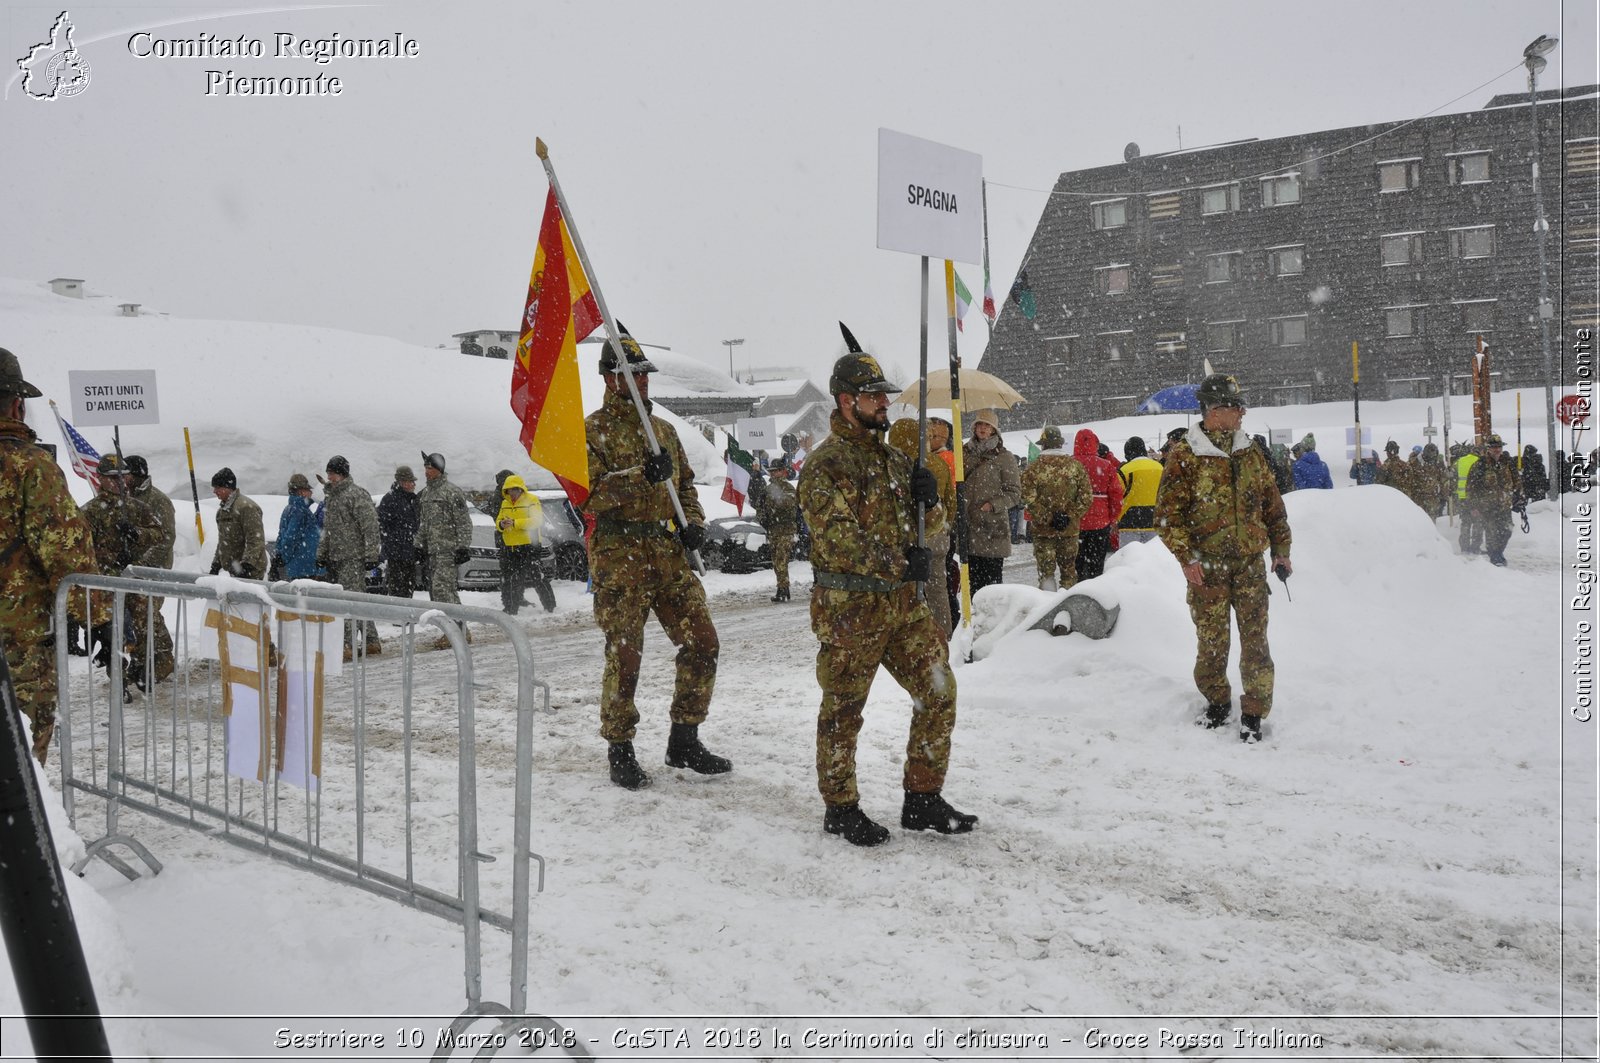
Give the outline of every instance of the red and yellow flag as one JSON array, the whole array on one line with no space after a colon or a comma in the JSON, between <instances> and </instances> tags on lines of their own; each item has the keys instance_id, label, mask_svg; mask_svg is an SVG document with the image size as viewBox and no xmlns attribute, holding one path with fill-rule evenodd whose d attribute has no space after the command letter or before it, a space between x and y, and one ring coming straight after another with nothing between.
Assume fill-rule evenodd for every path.
<instances>
[{"instance_id":1,"label":"red and yellow flag","mask_svg":"<svg viewBox=\"0 0 1600 1063\"><path fill-rule=\"evenodd\" d=\"M548 194L528 290L512 380L511 407L521 424L520 440L532 461L554 474L575 505L581 505L589 493L584 417L576 352L577 344L602 323L598 306L561 213L554 187Z\"/></svg>"}]
</instances>

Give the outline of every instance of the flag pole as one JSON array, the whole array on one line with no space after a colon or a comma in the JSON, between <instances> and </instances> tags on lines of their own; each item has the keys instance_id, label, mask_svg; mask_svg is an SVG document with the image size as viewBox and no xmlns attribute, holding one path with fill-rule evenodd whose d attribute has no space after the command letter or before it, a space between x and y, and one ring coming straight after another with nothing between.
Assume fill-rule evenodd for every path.
<instances>
[{"instance_id":1,"label":"flag pole","mask_svg":"<svg viewBox=\"0 0 1600 1063\"><path fill-rule=\"evenodd\" d=\"M954 268L952 260L946 260L947 318L947 339L952 399L954 470L953 480L957 503L956 512L948 517L953 526L954 542L962 543L960 550L961 562L959 566L960 602L962 609L961 623L970 625L970 594L964 534L964 489L961 410L959 383L959 357L954 296Z\"/></svg>"},{"instance_id":2,"label":"flag pole","mask_svg":"<svg viewBox=\"0 0 1600 1063\"><path fill-rule=\"evenodd\" d=\"M204 534L201 513L198 498L198 491L189 429L186 425L183 429L192 497L194 502L195 522L199 544L204 546Z\"/></svg>"},{"instance_id":3,"label":"flag pole","mask_svg":"<svg viewBox=\"0 0 1600 1063\"><path fill-rule=\"evenodd\" d=\"M619 368L626 368L626 355L615 320L610 312L556 174L545 143L536 136L536 152L543 165L579 259L587 277L610 342L620 358ZM640 417L642 427L652 454L661 454L661 447L654 431L650 416L631 373L623 371L622 375ZM667 489L679 528L687 527L687 521L673 481L669 479L663 482ZM688 553L696 571L703 575L705 571L697 550Z\"/></svg>"},{"instance_id":4,"label":"flag pole","mask_svg":"<svg viewBox=\"0 0 1600 1063\"><path fill-rule=\"evenodd\" d=\"M981 205L982 211L983 243L982 250L985 292L984 297L986 301L990 298L990 276L989 237L987 215L987 182L983 181L981 185L982 192ZM984 313L987 341L992 343L994 320Z\"/></svg>"},{"instance_id":5,"label":"flag pole","mask_svg":"<svg viewBox=\"0 0 1600 1063\"><path fill-rule=\"evenodd\" d=\"M1359 360L1358 343L1352 341L1352 374L1354 430L1354 450L1355 460L1358 465L1364 458L1359 409Z\"/></svg>"},{"instance_id":6,"label":"flag pole","mask_svg":"<svg viewBox=\"0 0 1600 1063\"><path fill-rule=\"evenodd\" d=\"M919 377L918 384L918 425L916 453L913 459L915 470L922 470L927 438L927 374L928 370L930 285L928 256L924 255L920 257ZM920 500L916 505L916 546L920 549L926 546L926 507ZM917 599L926 601L927 581L917 581Z\"/></svg>"}]
</instances>

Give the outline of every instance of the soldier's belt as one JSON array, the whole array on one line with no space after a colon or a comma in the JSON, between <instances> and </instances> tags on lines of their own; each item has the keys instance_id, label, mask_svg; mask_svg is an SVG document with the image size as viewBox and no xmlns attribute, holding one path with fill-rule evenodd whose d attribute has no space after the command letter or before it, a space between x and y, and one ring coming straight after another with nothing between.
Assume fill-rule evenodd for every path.
<instances>
[{"instance_id":1,"label":"soldier's belt","mask_svg":"<svg viewBox=\"0 0 1600 1063\"><path fill-rule=\"evenodd\" d=\"M672 537L672 533L665 521L627 521L618 519L601 517L596 520L596 534L619 535L642 537Z\"/></svg>"},{"instance_id":2,"label":"soldier's belt","mask_svg":"<svg viewBox=\"0 0 1600 1063\"><path fill-rule=\"evenodd\" d=\"M901 582L891 581L855 574L814 571L814 581L817 586L827 589L860 592L890 593L897 590L903 585Z\"/></svg>"}]
</instances>

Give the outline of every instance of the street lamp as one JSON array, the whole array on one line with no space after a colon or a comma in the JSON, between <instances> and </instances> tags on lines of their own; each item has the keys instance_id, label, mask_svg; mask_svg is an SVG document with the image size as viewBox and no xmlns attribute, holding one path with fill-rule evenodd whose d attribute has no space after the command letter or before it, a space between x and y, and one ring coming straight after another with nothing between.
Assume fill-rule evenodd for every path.
<instances>
[{"instance_id":1,"label":"street lamp","mask_svg":"<svg viewBox=\"0 0 1600 1063\"><path fill-rule=\"evenodd\" d=\"M1537 108L1537 76L1548 64L1543 57L1556 48L1558 38L1542 35L1524 48L1524 64L1529 74L1530 114L1533 128L1534 150L1531 169L1535 216L1534 224L1539 258L1539 302L1538 307L1544 368L1547 423L1547 444L1546 459L1551 469L1555 468L1556 432L1554 389L1555 379L1550 338L1550 323L1554 312L1549 293L1547 253L1546 247L1549 224L1544 211L1540 175L1540 162L1542 155L1542 138ZM1548 498L1558 498L1558 477L1551 476Z\"/></svg>"},{"instance_id":2,"label":"street lamp","mask_svg":"<svg viewBox=\"0 0 1600 1063\"><path fill-rule=\"evenodd\" d=\"M746 341L742 338L722 340L723 345L727 346L729 350L729 369L730 377L735 377L734 364L734 347L741 345Z\"/></svg>"}]
</instances>

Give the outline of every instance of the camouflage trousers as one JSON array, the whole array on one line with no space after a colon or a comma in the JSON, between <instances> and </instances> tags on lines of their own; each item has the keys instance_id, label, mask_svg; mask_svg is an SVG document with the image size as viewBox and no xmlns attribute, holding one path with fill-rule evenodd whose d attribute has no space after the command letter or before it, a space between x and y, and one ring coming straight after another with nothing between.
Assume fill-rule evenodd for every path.
<instances>
[{"instance_id":1,"label":"camouflage trousers","mask_svg":"<svg viewBox=\"0 0 1600 1063\"><path fill-rule=\"evenodd\" d=\"M671 643L677 648L675 686L670 709L671 723L697 725L706 719L716 677L719 642L708 608L703 586L688 565L687 557L675 539L657 538L632 542L625 569L612 560L610 546L593 551L595 577L594 606L596 621L606 637L600 708L600 734L608 742L632 741L640 718L635 703L645 623L652 610Z\"/></svg>"},{"instance_id":2,"label":"camouflage trousers","mask_svg":"<svg viewBox=\"0 0 1600 1063\"><path fill-rule=\"evenodd\" d=\"M926 601L937 625L947 639L953 632L953 626L948 581L948 568L944 561L949 553L949 531L944 530L927 538L926 544L932 554L931 577L926 586Z\"/></svg>"},{"instance_id":3,"label":"camouflage trousers","mask_svg":"<svg viewBox=\"0 0 1600 1063\"><path fill-rule=\"evenodd\" d=\"M427 565L427 573L429 596L432 601L455 604L460 604L457 582L458 578L458 570L450 555L436 556L430 555Z\"/></svg>"},{"instance_id":4,"label":"camouflage trousers","mask_svg":"<svg viewBox=\"0 0 1600 1063\"><path fill-rule=\"evenodd\" d=\"M33 754L40 763L44 763L55 725L57 704L55 649L46 644L44 633L40 630L8 631L0 633L5 643L5 654L19 710L31 721L33 733Z\"/></svg>"},{"instance_id":5,"label":"camouflage trousers","mask_svg":"<svg viewBox=\"0 0 1600 1063\"><path fill-rule=\"evenodd\" d=\"M1460 520L1459 545L1462 553L1477 553L1483 548L1484 528L1471 505L1461 502L1459 512Z\"/></svg>"},{"instance_id":6,"label":"camouflage trousers","mask_svg":"<svg viewBox=\"0 0 1600 1063\"><path fill-rule=\"evenodd\" d=\"M912 714L903 777L905 791L930 792L941 790L948 768L957 697L956 681L948 662L948 644L926 604L915 599L914 585L908 584L888 593L815 589L811 603L812 626L820 641L815 674L823 691L817 726L817 768L819 791L828 805L857 803L856 754L865 703L880 664L912 698Z\"/></svg>"},{"instance_id":7,"label":"camouflage trousers","mask_svg":"<svg viewBox=\"0 0 1600 1063\"><path fill-rule=\"evenodd\" d=\"M161 611L165 599L160 597L129 596L126 600L128 604L128 639L131 665L153 677L155 681L163 681L170 677L175 668L174 643ZM154 670L146 668L147 647L154 652ZM146 603L150 603L148 617Z\"/></svg>"},{"instance_id":8,"label":"camouflage trousers","mask_svg":"<svg viewBox=\"0 0 1600 1063\"><path fill-rule=\"evenodd\" d=\"M769 543L770 543L777 590L786 592L789 588L789 564L793 551L796 536L793 530L769 532Z\"/></svg>"},{"instance_id":9,"label":"camouflage trousers","mask_svg":"<svg viewBox=\"0 0 1600 1063\"><path fill-rule=\"evenodd\" d=\"M1040 530L1036 525L1033 542L1034 558L1039 584L1042 588L1047 580L1055 579L1060 590L1072 587L1077 581L1076 563L1079 545L1077 533L1057 535Z\"/></svg>"},{"instance_id":10,"label":"camouflage trousers","mask_svg":"<svg viewBox=\"0 0 1600 1063\"><path fill-rule=\"evenodd\" d=\"M1265 717L1271 710L1275 673L1267 638L1269 588L1266 581L1266 563L1261 555L1238 559L1202 559L1204 586L1188 586L1187 601L1196 630L1197 648L1194 678L1199 691L1211 704L1230 704L1232 694L1227 672L1230 644L1229 615L1231 609L1240 633L1240 668L1243 690L1240 701L1241 713Z\"/></svg>"},{"instance_id":11,"label":"camouflage trousers","mask_svg":"<svg viewBox=\"0 0 1600 1063\"><path fill-rule=\"evenodd\" d=\"M329 562L328 569L335 581L345 590L360 592L366 592L366 568L359 559L348 559ZM365 639L369 645L379 640L375 622L368 620L365 625ZM356 621L347 621L345 627L345 645L350 645L352 626L360 624Z\"/></svg>"},{"instance_id":12,"label":"camouflage trousers","mask_svg":"<svg viewBox=\"0 0 1600 1063\"><path fill-rule=\"evenodd\" d=\"M1477 510L1474 514L1474 519L1481 532L1483 540L1484 551L1490 558L1501 558L1511 538L1513 527L1512 512L1508 509L1492 509L1485 507Z\"/></svg>"}]
</instances>

